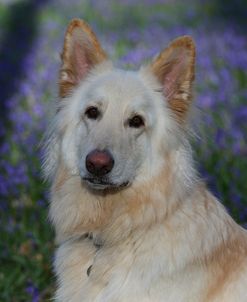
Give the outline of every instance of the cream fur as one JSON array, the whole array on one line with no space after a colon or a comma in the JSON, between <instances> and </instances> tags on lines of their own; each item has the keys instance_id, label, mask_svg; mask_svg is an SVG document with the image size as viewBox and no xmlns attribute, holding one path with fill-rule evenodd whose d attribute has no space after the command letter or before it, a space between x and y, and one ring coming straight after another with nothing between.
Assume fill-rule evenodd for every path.
<instances>
[{"instance_id":1,"label":"cream fur","mask_svg":"<svg viewBox=\"0 0 247 302\"><path fill-rule=\"evenodd\" d=\"M232 220L223 207L207 190L194 171L187 126L175 117L174 113L160 91L160 85L150 69L144 68L137 72L128 72L115 69L110 62L106 61L94 67L88 76L74 90L72 94L61 101L48 138L45 173L52 180L50 218L55 228L58 247L55 259L55 267L58 283L55 300L62 302L105 302L123 302L127 301L158 302L238 302L247 301L247 233ZM95 191L89 188L81 179L80 174L84 172L83 159L90 150L99 146L111 148L115 156L116 167L111 176L116 183L120 183L124 180L130 180L130 185L123 189ZM144 132L128 132L123 126L123 122L133 110L144 114L147 125ZM82 115L89 102L99 105L104 115L98 127L82 121ZM92 268L89 277L86 272L91 264ZM93 238L84 238L89 232ZM97 243L103 246L97 248Z\"/></svg>"}]
</instances>

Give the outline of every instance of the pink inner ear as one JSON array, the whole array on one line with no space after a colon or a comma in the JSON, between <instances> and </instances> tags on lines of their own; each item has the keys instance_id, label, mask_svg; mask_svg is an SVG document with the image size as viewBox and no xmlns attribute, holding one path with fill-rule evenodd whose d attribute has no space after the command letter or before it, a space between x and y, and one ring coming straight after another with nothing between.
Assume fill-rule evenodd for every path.
<instances>
[{"instance_id":1,"label":"pink inner ear","mask_svg":"<svg viewBox=\"0 0 247 302\"><path fill-rule=\"evenodd\" d=\"M86 53L83 47L80 43L76 41L74 45L73 55L74 59L73 57L74 64L73 64L76 81L77 83L81 81L85 76L89 70L90 66L89 65L89 61L86 55Z\"/></svg>"},{"instance_id":2,"label":"pink inner ear","mask_svg":"<svg viewBox=\"0 0 247 302\"><path fill-rule=\"evenodd\" d=\"M182 51L178 52L175 57L171 58L167 64L168 68L167 72L164 73L163 85L163 89L164 93L168 100L174 95L180 83L180 80L184 73L186 65L186 54Z\"/></svg>"}]
</instances>

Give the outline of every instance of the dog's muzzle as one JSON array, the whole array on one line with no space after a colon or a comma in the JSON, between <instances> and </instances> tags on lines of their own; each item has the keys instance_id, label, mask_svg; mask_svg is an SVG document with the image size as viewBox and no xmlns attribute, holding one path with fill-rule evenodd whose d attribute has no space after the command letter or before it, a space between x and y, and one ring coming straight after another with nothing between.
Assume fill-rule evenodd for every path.
<instances>
[{"instance_id":1,"label":"dog's muzzle","mask_svg":"<svg viewBox=\"0 0 247 302\"><path fill-rule=\"evenodd\" d=\"M95 149L89 153L86 157L85 164L88 174L81 177L87 184L90 188L98 190L111 189L115 189L122 188L128 186L129 182L127 181L123 183L117 183L111 182L108 175L112 170L114 166L114 159L111 153L107 150L101 150Z\"/></svg>"}]
</instances>

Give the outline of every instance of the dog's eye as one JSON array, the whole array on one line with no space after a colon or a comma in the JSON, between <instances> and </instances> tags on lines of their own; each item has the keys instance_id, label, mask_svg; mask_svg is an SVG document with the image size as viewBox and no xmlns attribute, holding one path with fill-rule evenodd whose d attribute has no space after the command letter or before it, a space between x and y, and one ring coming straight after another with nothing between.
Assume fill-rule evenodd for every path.
<instances>
[{"instance_id":1,"label":"dog's eye","mask_svg":"<svg viewBox=\"0 0 247 302\"><path fill-rule=\"evenodd\" d=\"M98 109L95 107L90 107L85 111L85 115L90 119L94 119L95 120L99 117L100 113Z\"/></svg>"},{"instance_id":2,"label":"dog's eye","mask_svg":"<svg viewBox=\"0 0 247 302\"><path fill-rule=\"evenodd\" d=\"M135 128L139 128L143 126L144 126L144 120L141 116L137 115L136 115L130 119L129 120L129 127Z\"/></svg>"}]
</instances>

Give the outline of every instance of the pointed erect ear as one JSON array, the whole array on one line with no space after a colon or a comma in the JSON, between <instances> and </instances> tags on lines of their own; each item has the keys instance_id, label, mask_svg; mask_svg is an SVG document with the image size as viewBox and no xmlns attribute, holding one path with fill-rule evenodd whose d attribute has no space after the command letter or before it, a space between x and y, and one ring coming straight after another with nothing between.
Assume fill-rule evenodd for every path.
<instances>
[{"instance_id":1,"label":"pointed erect ear","mask_svg":"<svg viewBox=\"0 0 247 302\"><path fill-rule=\"evenodd\" d=\"M192 96L192 85L194 78L195 50L195 46L191 37L187 36L183 36L176 39L165 49L158 56L151 64L151 71L158 79L162 86L162 91L168 103L169 107L173 110L179 121L184 121L190 105Z\"/></svg>"},{"instance_id":2,"label":"pointed erect ear","mask_svg":"<svg viewBox=\"0 0 247 302\"><path fill-rule=\"evenodd\" d=\"M67 29L65 36L63 51L61 56L62 60L62 65L60 71L59 85L60 91L60 96L64 97L68 96L76 85L86 77L88 73L92 68L98 64L103 62L107 58L106 54L100 45L95 35L87 23L79 19L73 19L70 23Z\"/></svg>"}]
</instances>

